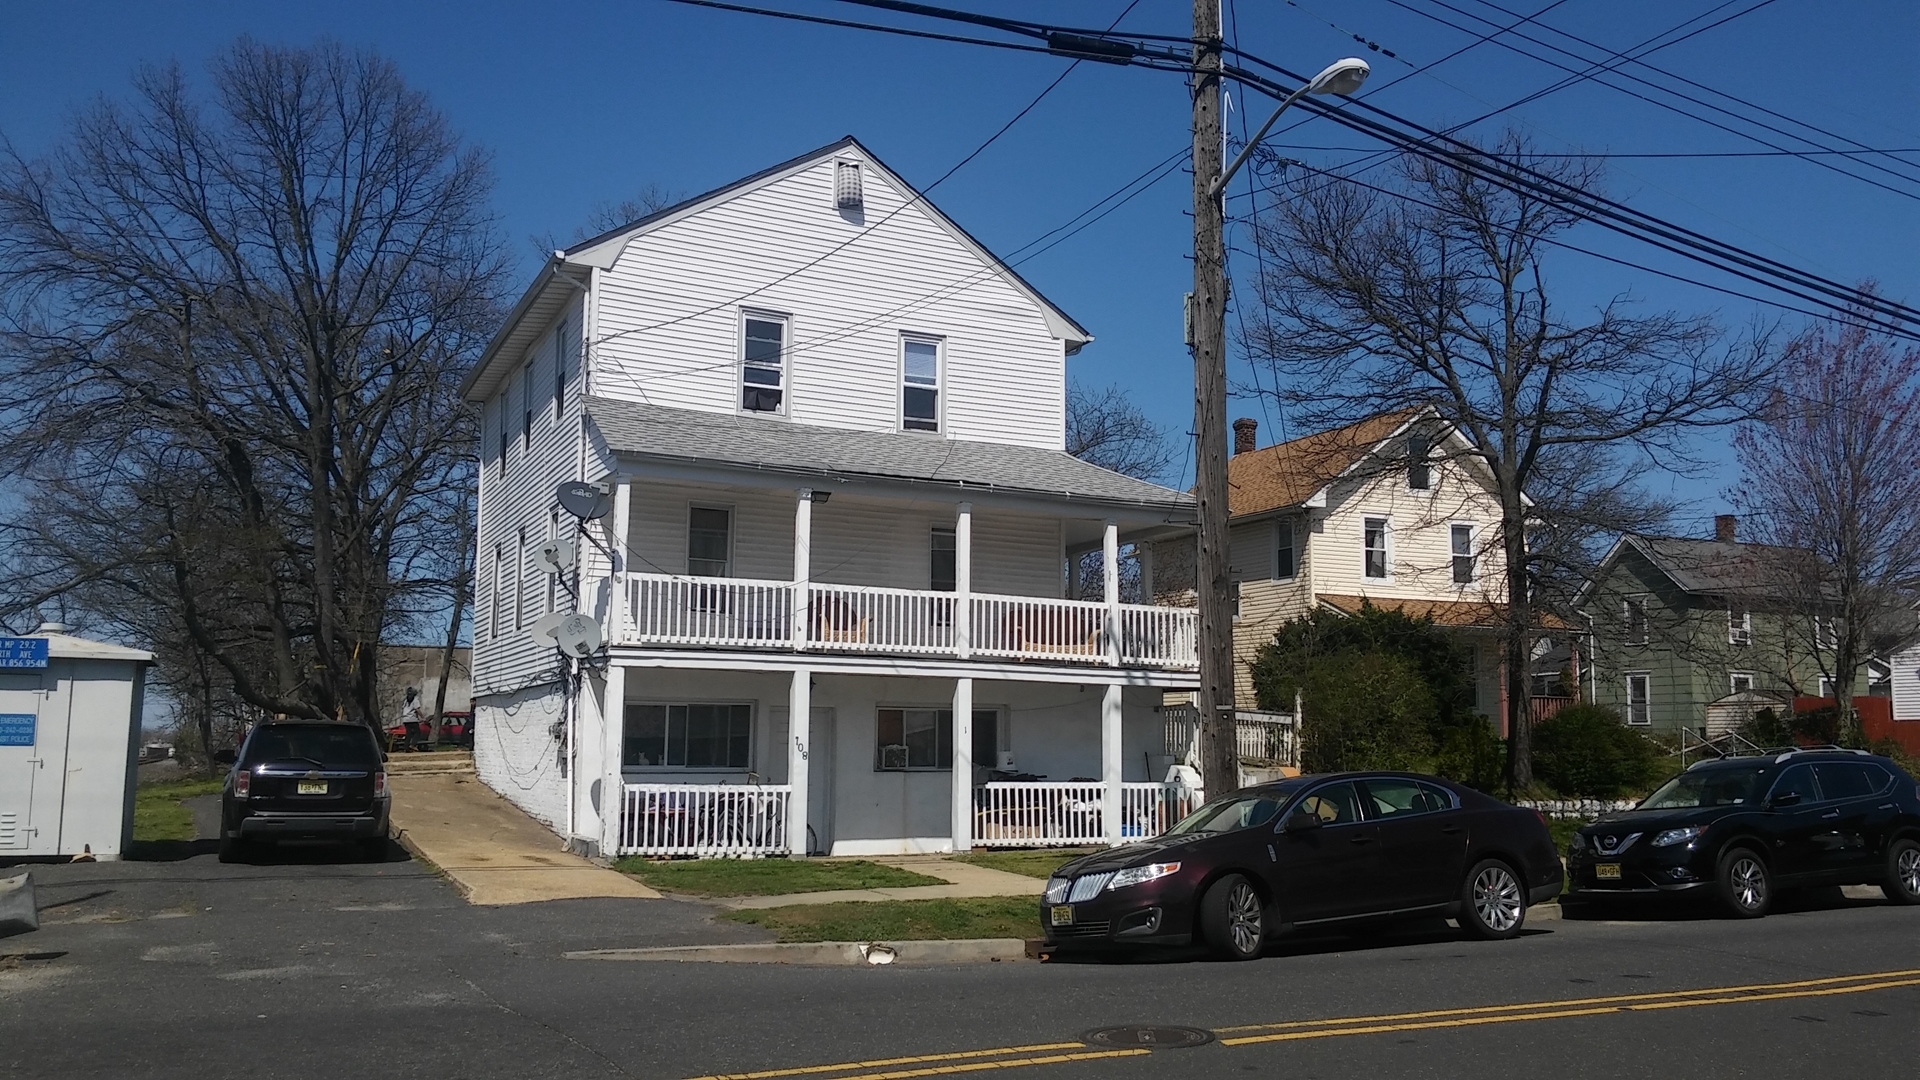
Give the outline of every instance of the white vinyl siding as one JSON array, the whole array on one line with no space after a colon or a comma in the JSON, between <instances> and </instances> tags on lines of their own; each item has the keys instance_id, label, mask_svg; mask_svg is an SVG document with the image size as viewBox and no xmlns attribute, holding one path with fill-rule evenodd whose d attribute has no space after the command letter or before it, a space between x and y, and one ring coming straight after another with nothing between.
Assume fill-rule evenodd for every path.
<instances>
[{"instance_id":1,"label":"white vinyl siding","mask_svg":"<svg viewBox=\"0 0 1920 1080\"><path fill-rule=\"evenodd\" d=\"M785 412L795 422L890 432L900 426L900 334L908 328L942 337L941 406L943 435L1057 449L1064 445L1065 344L1051 334L1042 308L960 242L923 207L911 204L878 170L864 169L864 225L850 221L832 206L834 160L826 158L633 238L595 285L599 313L592 376L596 394L683 408L733 412L740 408L741 325L737 308L713 306L750 293L753 307L791 315ZM857 235L860 242L828 258L822 258ZM913 327L899 325L909 311Z\"/></svg>"}]
</instances>

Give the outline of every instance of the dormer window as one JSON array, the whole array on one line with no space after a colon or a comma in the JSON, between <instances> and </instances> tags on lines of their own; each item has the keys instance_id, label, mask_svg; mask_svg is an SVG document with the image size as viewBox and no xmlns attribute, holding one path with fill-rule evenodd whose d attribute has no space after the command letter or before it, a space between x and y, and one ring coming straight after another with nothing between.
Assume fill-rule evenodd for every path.
<instances>
[{"instance_id":1,"label":"dormer window","mask_svg":"<svg viewBox=\"0 0 1920 1080\"><path fill-rule=\"evenodd\" d=\"M836 208L842 210L859 210L863 208L863 196L862 181L859 162L850 161L837 161L835 167L835 177L834 196Z\"/></svg>"},{"instance_id":2,"label":"dormer window","mask_svg":"<svg viewBox=\"0 0 1920 1080\"><path fill-rule=\"evenodd\" d=\"M742 411L779 414L784 411L785 368L784 349L788 325L783 317L750 313L743 316L742 392L741 405Z\"/></svg>"},{"instance_id":3,"label":"dormer window","mask_svg":"<svg viewBox=\"0 0 1920 1080\"><path fill-rule=\"evenodd\" d=\"M1409 437L1407 441L1408 473L1408 487L1412 490L1427 490L1431 487L1430 444L1426 436L1417 434Z\"/></svg>"},{"instance_id":4,"label":"dormer window","mask_svg":"<svg viewBox=\"0 0 1920 1080\"><path fill-rule=\"evenodd\" d=\"M904 337L901 342L903 355L901 403L902 425L905 430L935 432L940 430L941 345L936 338Z\"/></svg>"}]
</instances>

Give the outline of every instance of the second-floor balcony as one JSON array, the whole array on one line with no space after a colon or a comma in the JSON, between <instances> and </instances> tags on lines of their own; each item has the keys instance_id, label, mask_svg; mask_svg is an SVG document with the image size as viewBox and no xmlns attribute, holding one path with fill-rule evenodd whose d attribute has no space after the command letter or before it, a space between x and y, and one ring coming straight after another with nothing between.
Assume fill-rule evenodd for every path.
<instances>
[{"instance_id":1,"label":"second-floor balcony","mask_svg":"<svg viewBox=\"0 0 1920 1080\"><path fill-rule=\"evenodd\" d=\"M1096 667L1137 667L1184 671L1197 670L1197 611L1188 608L979 593L970 594L854 585L641 573L628 575L617 643L636 646L675 646L1027 661Z\"/></svg>"}]
</instances>

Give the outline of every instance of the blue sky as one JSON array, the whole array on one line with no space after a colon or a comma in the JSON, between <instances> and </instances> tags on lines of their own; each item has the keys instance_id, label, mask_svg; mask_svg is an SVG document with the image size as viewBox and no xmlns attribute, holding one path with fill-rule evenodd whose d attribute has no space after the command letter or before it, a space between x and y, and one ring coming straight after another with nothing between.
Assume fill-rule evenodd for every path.
<instances>
[{"instance_id":1,"label":"blue sky","mask_svg":"<svg viewBox=\"0 0 1920 1080\"><path fill-rule=\"evenodd\" d=\"M532 269L531 234L570 235L592 206L654 185L694 194L851 132L912 181L926 185L964 157L1061 72L1060 59L788 23L658 2L386 3L160 5L124 3L8 5L0 67L0 132L29 157L50 147L71 111L99 94L123 95L136 65L178 60L191 72L238 34L295 45L326 36L387 53L470 139L493 152L501 228ZM1649 59L1695 81L1878 148L1920 147L1920 77L1909 53L1920 36L1920 6L1898 0L1776 0ZM1028 117L935 192L932 199L996 251L1010 251L1057 226L1187 142L1188 106L1179 76L1084 63ZM1613 160L1609 192L1643 210L1842 281L1875 277L1889 296L1913 303L1920 203L1791 157ZM1187 177L1178 173L1019 270L1093 331L1098 340L1072 362L1078 379L1125 384L1156 419L1183 433L1191 423L1191 364L1181 343L1180 296L1190 283ZM1232 0L1228 17L1241 47L1305 72L1358 50L1375 64L1375 87L1470 43L1474 36L1419 13L1484 30L1463 13L1513 21L1480 0L1355 0ZM1761 146L1588 81L1504 115L1547 149L1666 154L1763 150ZM1435 128L1459 122L1553 83L1565 73L1488 42L1376 93L1375 103ZM1651 307L1713 312L1736 329L1767 313L1751 304L1567 254L1550 269L1565 303L1582 304L1625 291ZM1537 24L1622 49L1716 7L1721 0L1561 0ZM970 1L974 9L1090 25L1108 25L1126 0ZM1699 530L1734 476L1726 467L1670 484L1690 504L1678 525ZM1121 26L1144 32L1183 33L1191 9L1186 0L1140 0ZM1321 121L1285 134L1286 145L1371 148L1362 139ZM1578 242L1677 271L1684 265L1593 230ZM878 14L820 0L787 0L785 7L854 19ZM1358 156L1334 148L1285 151L1319 166ZM1263 419L1263 442L1281 418L1246 401L1231 411ZM1493 0L1532 14L1550 0ZM1530 34L1575 50L1580 45L1536 27ZM1366 53L1355 32L1398 54ZM1760 4L1738 0L1704 22ZM1253 124L1271 105L1252 101Z\"/></svg>"}]
</instances>

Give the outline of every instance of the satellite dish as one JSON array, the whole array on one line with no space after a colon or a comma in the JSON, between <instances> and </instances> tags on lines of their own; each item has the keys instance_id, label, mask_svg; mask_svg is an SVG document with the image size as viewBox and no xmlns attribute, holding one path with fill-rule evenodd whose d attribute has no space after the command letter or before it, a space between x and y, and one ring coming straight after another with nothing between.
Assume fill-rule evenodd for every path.
<instances>
[{"instance_id":1,"label":"satellite dish","mask_svg":"<svg viewBox=\"0 0 1920 1080\"><path fill-rule=\"evenodd\" d=\"M540 567L553 574L563 574L574 567L576 554L576 547L572 540L565 538L554 538L543 542L537 550L535 562Z\"/></svg>"},{"instance_id":2,"label":"satellite dish","mask_svg":"<svg viewBox=\"0 0 1920 1080\"><path fill-rule=\"evenodd\" d=\"M606 485L581 481L567 481L560 484L556 491L556 498L560 505L571 514L583 521L596 520L608 516L612 507L611 491Z\"/></svg>"},{"instance_id":3,"label":"satellite dish","mask_svg":"<svg viewBox=\"0 0 1920 1080\"><path fill-rule=\"evenodd\" d=\"M530 626L530 634L537 643L550 647L557 647L557 638L556 633L562 621L568 617L566 613L552 612L541 617Z\"/></svg>"},{"instance_id":4,"label":"satellite dish","mask_svg":"<svg viewBox=\"0 0 1920 1080\"><path fill-rule=\"evenodd\" d=\"M555 632L556 644L561 652L576 659L587 659L598 653L602 645L602 639L598 623L591 617L577 613L564 616Z\"/></svg>"}]
</instances>

